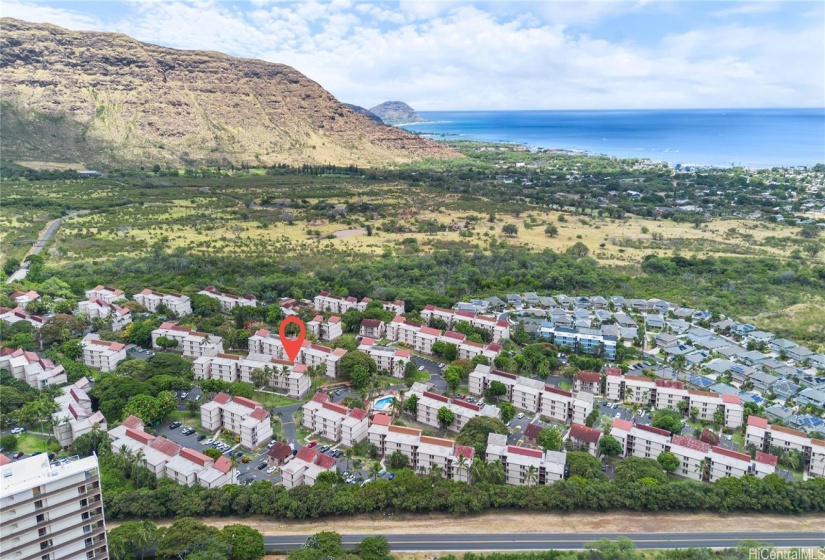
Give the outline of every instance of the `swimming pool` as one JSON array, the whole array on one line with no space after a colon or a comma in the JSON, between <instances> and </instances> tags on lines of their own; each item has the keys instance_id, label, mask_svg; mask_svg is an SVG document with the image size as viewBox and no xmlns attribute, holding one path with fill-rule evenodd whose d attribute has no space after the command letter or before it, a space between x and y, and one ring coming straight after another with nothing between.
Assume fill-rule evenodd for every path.
<instances>
[{"instance_id":1,"label":"swimming pool","mask_svg":"<svg viewBox=\"0 0 825 560\"><path fill-rule=\"evenodd\" d=\"M391 406L394 397L384 397L376 400L373 404L373 409L375 410L382 411Z\"/></svg>"}]
</instances>

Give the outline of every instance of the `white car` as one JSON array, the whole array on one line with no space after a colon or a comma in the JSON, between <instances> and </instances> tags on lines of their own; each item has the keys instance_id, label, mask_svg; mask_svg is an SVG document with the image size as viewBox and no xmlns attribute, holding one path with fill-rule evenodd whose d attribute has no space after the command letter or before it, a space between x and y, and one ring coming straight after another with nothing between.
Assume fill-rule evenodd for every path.
<instances>
[{"instance_id":1,"label":"white car","mask_svg":"<svg viewBox=\"0 0 825 560\"><path fill-rule=\"evenodd\" d=\"M615 418L621 418L621 413L619 412L617 412L615 416Z\"/></svg>"},{"instance_id":2,"label":"white car","mask_svg":"<svg viewBox=\"0 0 825 560\"><path fill-rule=\"evenodd\" d=\"M518 419L523 419L524 417L524 413L519 413L517 416Z\"/></svg>"},{"instance_id":3,"label":"white car","mask_svg":"<svg viewBox=\"0 0 825 560\"><path fill-rule=\"evenodd\" d=\"M440 363L439 365L438 363L438 367L441 369L444 369L445 368L445 364L444 363Z\"/></svg>"},{"instance_id":4,"label":"white car","mask_svg":"<svg viewBox=\"0 0 825 560\"><path fill-rule=\"evenodd\" d=\"M418 371L424 371L425 369L425 367L423 366L419 366L418 369Z\"/></svg>"},{"instance_id":5,"label":"white car","mask_svg":"<svg viewBox=\"0 0 825 560\"><path fill-rule=\"evenodd\" d=\"M269 475L270 475L275 471L277 467L273 466L271 466L266 470L266 474Z\"/></svg>"},{"instance_id":6,"label":"white car","mask_svg":"<svg viewBox=\"0 0 825 560\"><path fill-rule=\"evenodd\" d=\"M11 430L10 429L10 433L15 435L18 434L22 433L26 430L22 427L18 427Z\"/></svg>"}]
</instances>

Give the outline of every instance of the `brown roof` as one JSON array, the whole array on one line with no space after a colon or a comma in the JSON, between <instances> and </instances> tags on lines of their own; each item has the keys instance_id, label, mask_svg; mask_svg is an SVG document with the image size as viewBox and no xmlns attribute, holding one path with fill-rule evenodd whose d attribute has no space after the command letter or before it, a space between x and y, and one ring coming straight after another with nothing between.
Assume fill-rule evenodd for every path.
<instances>
[{"instance_id":1,"label":"brown roof","mask_svg":"<svg viewBox=\"0 0 825 560\"><path fill-rule=\"evenodd\" d=\"M142 429L143 423L141 419L133 415L129 415L122 423L122 425L127 428L136 429Z\"/></svg>"},{"instance_id":2,"label":"brown roof","mask_svg":"<svg viewBox=\"0 0 825 560\"><path fill-rule=\"evenodd\" d=\"M771 427L772 431L777 431L783 433L800 437L807 438L807 434L804 432L796 430L781 426L772 425Z\"/></svg>"},{"instance_id":3,"label":"brown roof","mask_svg":"<svg viewBox=\"0 0 825 560\"><path fill-rule=\"evenodd\" d=\"M259 421L263 421L269 418L270 414L266 409L262 408L256 408L250 415L250 417L255 419Z\"/></svg>"},{"instance_id":4,"label":"brown roof","mask_svg":"<svg viewBox=\"0 0 825 560\"><path fill-rule=\"evenodd\" d=\"M429 444L453 448L453 441L448 439L440 438L429 436L421 436L420 442Z\"/></svg>"},{"instance_id":5,"label":"brown roof","mask_svg":"<svg viewBox=\"0 0 825 560\"><path fill-rule=\"evenodd\" d=\"M322 392L318 392L313 396L311 400L312 402L321 403L321 404L326 403L329 399L328 395Z\"/></svg>"},{"instance_id":6,"label":"brown roof","mask_svg":"<svg viewBox=\"0 0 825 560\"><path fill-rule=\"evenodd\" d=\"M291 454L291 447L285 443L276 441L272 446L267 452L267 455L271 458L280 461L282 461Z\"/></svg>"},{"instance_id":7,"label":"brown roof","mask_svg":"<svg viewBox=\"0 0 825 560\"><path fill-rule=\"evenodd\" d=\"M385 414L376 414L372 417L371 424L383 426L389 426L392 420L390 416Z\"/></svg>"},{"instance_id":8,"label":"brown roof","mask_svg":"<svg viewBox=\"0 0 825 560\"><path fill-rule=\"evenodd\" d=\"M714 446L710 449L715 453L733 458L744 461L750 462L751 459L749 455L737 452L723 448Z\"/></svg>"},{"instance_id":9,"label":"brown roof","mask_svg":"<svg viewBox=\"0 0 825 560\"><path fill-rule=\"evenodd\" d=\"M361 323L362 328L363 327L370 328L377 328L381 326L382 323L383 322L377 319L363 319Z\"/></svg>"},{"instance_id":10,"label":"brown roof","mask_svg":"<svg viewBox=\"0 0 825 560\"><path fill-rule=\"evenodd\" d=\"M215 396L213 400L219 404L224 404L228 403L231 399L231 397L228 393L220 392Z\"/></svg>"},{"instance_id":11,"label":"brown roof","mask_svg":"<svg viewBox=\"0 0 825 560\"><path fill-rule=\"evenodd\" d=\"M155 437L143 431L143 430L126 428L126 435L132 439L140 442L144 444L148 444L155 439Z\"/></svg>"},{"instance_id":12,"label":"brown roof","mask_svg":"<svg viewBox=\"0 0 825 560\"><path fill-rule=\"evenodd\" d=\"M672 433L667 430L642 424L637 424L636 427L641 430L665 436L670 436Z\"/></svg>"},{"instance_id":13,"label":"brown roof","mask_svg":"<svg viewBox=\"0 0 825 560\"><path fill-rule=\"evenodd\" d=\"M543 458L543 453L539 450L509 445L507 448L509 453L531 457L536 458Z\"/></svg>"},{"instance_id":14,"label":"brown roof","mask_svg":"<svg viewBox=\"0 0 825 560\"><path fill-rule=\"evenodd\" d=\"M592 428L579 424L574 423L571 427L569 433L571 438L581 441L584 441L590 443L598 443L602 433L600 430Z\"/></svg>"},{"instance_id":15,"label":"brown roof","mask_svg":"<svg viewBox=\"0 0 825 560\"><path fill-rule=\"evenodd\" d=\"M318 453L314 448L303 447L297 452L296 457L297 459L302 460L308 463L314 463L315 460Z\"/></svg>"},{"instance_id":16,"label":"brown roof","mask_svg":"<svg viewBox=\"0 0 825 560\"><path fill-rule=\"evenodd\" d=\"M336 460L335 458L325 454L319 454L316 462L320 467L328 470L333 468L336 464Z\"/></svg>"},{"instance_id":17,"label":"brown roof","mask_svg":"<svg viewBox=\"0 0 825 560\"><path fill-rule=\"evenodd\" d=\"M479 411L481 406L459 399L453 399L452 402L453 404L475 411Z\"/></svg>"},{"instance_id":18,"label":"brown roof","mask_svg":"<svg viewBox=\"0 0 825 560\"><path fill-rule=\"evenodd\" d=\"M2 454L0 454L0 465L5 465L10 463L12 461L6 455Z\"/></svg>"},{"instance_id":19,"label":"brown roof","mask_svg":"<svg viewBox=\"0 0 825 560\"><path fill-rule=\"evenodd\" d=\"M347 415L349 411L347 407L330 402L324 402L322 405L323 408L336 412L342 415Z\"/></svg>"},{"instance_id":20,"label":"brown roof","mask_svg":"<svg viewBox=\"0 0 825 560\"><path fill-rule=\"evenodd\" d=\"M612 426L621 430L625 431L629 431L633 426L633 422L629 420L625 420L620 418L613 420Z\"/></svg>"},{"instance_id":21,"label":"brown roof","mask_svg":"<svg viewBox=\"0 0 825 560\"><path fill-rule=\"evenodd\" d=\"M575 375L575 380L584 382L589 383L599 383L601 380L601 376L598 372L584 371L580 371Z\"/></svg>"},{"instance_id":22,"label":"brown roof","mask_svg":"<svg viewBox=\"0 0 825 560\"><path fill-rule=\"evenodd\" d=\"M468 459L473 459L475 451L473 447L461 445L455 445L455 456L458 457L463 456Z\"/></svg>"},{"instance_id":23,"label":"brown roof","mask_svg":"<svg viewBox=\"0 0 825 560\"><path fill-rule=\"evenodd\" d=\"M709 450L709 446L707 443L700 441L696 439L681 435L673 435L671 442L672 444L696 450L705 453Z\"/></svg>"},{"instance_id":24,"label":"brown roof","mask_svg":"<svg viewBox=\"0 0 825 560\"><path fill-rule=\"evenodd\" d=\"M423 392L423 396L431 398L440 401L440 402L449 403L449 399L445 396L427 391Z\"/></svg>"},{"instance_id":25,"label":"brown roof","mask_svg":"<svg viewBox=\"0 0 825 560\"><path fill-rule=\"evenodd\" d=\"M778 464L778 457L774 455L760 451L756 451L755 460L761 463L770 465L775 466Z\"/></svg>"},{"instance_id":26,"label":"brown roof","mask_svg":"<svg viewBox=\"0 0 825 560\"><path fill-rule=\"evenodd\" d=\"M541 432L543 427L537 424L528 423L523 432L524 437L534 439L536 439Z\"/></svg>"},{"instance_id":27,"label":"brown roof","mask_svg":"<svg viewBox=\"0 0 825 560\"><path fill-rule=\"evenodd\" d=\"M497 369L492 369L492 373L497 375L511 379L516 379L520 376L507 372Z\"/></svg>"},{"instance_id":28,"label":"brown roof","mask_svg":"<svg viewBox=\"0 0 825 560\"><path fill-rule=\"evenodd\" d=\"M349 416L356 419L360 421L367 417L367 411L363 409L359 408L354 408L349 411Z\"/></svg>"},{"instance_id":29,"label":"brown roof","mask_svg":"<svg viewBox=\"0 0 825 560\"><path fill-rule=\"evenodd\" d=\"M684 389L684 383L680 381L672 380L656 379L655 383L657 387L664 387L669 388Z\"/></svg>"},{"instance_id":30,"label":"brown roof","mask_svg":"<svg viewBox=\"0 0 825 560\"><path fill-rule=\"evenodd\" d=\"M233 398L233 402L239 404L248 408L254 409L261 406L259 402L243 397L237 396Z\"/></svg>"},{"instance_id":31,"label":"brown roof","mask_svg":"<svg viewBox=\"0 0 825 560\"><path fill-rule=\"evenodd\" d=\"M208 463L214 460L212 458L198 451L187 448L180 449L180 456L188 460L198 464L204 466Z\"/></svg>"},{"instance_id":32,"label":"brown roof","mask_svg":"<svg viewBox=\"0 0 825 560\"><path fill-rule=\"evenodd\" d=\"M748 425L765 429L767 429L768 425L768 420L751 414L748 418Z\"/></svg>"},{"instance_id":33,"label":"brown roof","mask_svg":"<svg viewBox=\"0 0 825 560\"><path fill-rule=\"evenodd\" d=\"M155 439L150 446L152 448L162 453L171 457L175 455L180 451L181 451L182 447L174 442L165 438L160 437Z\"/></svg>"},{"instance_id":34,"label":"brown roof","mask_svg":"<svg viewBox=\"0 0 825 560\"><path fill-rule=\"evenodd\" d=\"M545 391L548 392L569 397L572 397L572 392L565 391L556 387L549 385L545 385Z\"/></svg>"},{"instance_id":35,"label":"brown roof","mask_svg":"<svg viewBox=\"0 0 825 560\"><path fill-rule=\"evenodd\" d=\"M213 465L214 468L225 474L229 472L231 468L231 463L230 459L223 455L217 459Z\"/></svg>"},{"instance_id":36,"label":"brown roof","mask_svg":"<svg viewBox=\"0 0 825 560\"><path fill-rule=\"evenodd\" d=\"M388 427L388 431L391 432L409 435L414 436L421 436L421 430L413 428L392 425Z\"/></svg>"}]
</instances>

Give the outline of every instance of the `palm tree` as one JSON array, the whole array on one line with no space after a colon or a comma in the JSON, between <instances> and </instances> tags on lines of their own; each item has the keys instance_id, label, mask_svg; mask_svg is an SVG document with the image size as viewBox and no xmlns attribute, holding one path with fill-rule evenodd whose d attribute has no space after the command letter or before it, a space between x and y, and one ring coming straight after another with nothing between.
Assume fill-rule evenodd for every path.
<instances>
[{"instance_id":1,"label":"palm tree","mask_svg":"<svg viewBox=\"0 0 825 560\"><path fill-rule=\"evenodd\" d=\"M709 479L710 475L710 462L705 458L700 461L696 466L694 470L700 475L700 480L705 481Z\"/></svg>"},{"instance_id":2,"label":"palm tree","mask_svg":"<svg viewBox=\"0 0 825 560\"><path fill-rule=\"evenodd\" d=\"M472 464L470 468L470 479L471 483L476 482L483 482L487 479L488 471L488 465L485 461L479 460L475 460Z\"/></svg>"},{"instance_id":3,"label":"palm tree","mask_svg":"<svg viewBox=\"0 0 825 560\"><path fill-rule=\"evenodd\" d=\"M625 401L631 401L633 400L634 392L632 387L626 387L625 392Z\"/></svg>"},{"instance_id":4,"label":"palm tree","mask_svg":"<svg viewBox=\"0 0 825 560\"><path fill-rule=\"evenodd\" d=\"M134 454L133 462L131 466L131 473L133 478L135 477L138 471L138 468L146 468L147 463L144 451L141 449Z\"/></svg>"},{"instance_id":5,"label":"palm tree","mask_svg":"<svg viewBox=\"0 0 825 560\"><path fill-rule=\"evenodd\" d=\"M395 360L393 364L393 369L397 371L395 371L395 377L403 378L405 367L405 362L402 360Z\"/></svg>"},{"instance_id":6,"label":"palm tree","mask_svg":"<svg viewBox=\"0 0 825 560\"><path fill-rule=\"evenodd\" d=\"M237 474L237 470L240 465L240 461L238 457L234 454L229 456L231 467L231 472L230 470L231 475L229 483L232 484L236 482Z\"/></svg>"},{"instance_id":7,"label":"palm tree","mask_svg":"<svg viewBox=\"0 0 825 560\"><path fill-rule=\"evenodd\" d=\"M677 375L677 379L682 379L681 375L684 371L686 366L686 359L684 355L676 355L672 360L671 365L676 373Z\"/></svg>"},{"instance_id":8,"label":"palm tree","mask_svg":"<svg viewBox=\"0 0 825 560\"><path fill-rule=\"evenodd\" d=\"M378 473L383 469L378 461L374 461L369 468L369 477L374 480L378 478Z\"/></svg>"},{"instance_id":9,"label":"palm tree","mask_svg":"<svg viewBox=\"0 0 825 560\"><path fill-rule=\"evenodd\" d=\"M141 552L140 556L141 560L145 557L145 552L157 546L158 536L158 528L152 521L144 519L139 523L136 543Z\"/></svg>"},{"instance_id":10,"label":"palm tree","mask_svg":"<svg viewBox=\"0 0 825 560\"><path fill-rule=\"evenodd\" d=\"M801 461L801 453L795 450L791 450L786 456L784 461L787 466L792 470L796 470L800 467Z\"/></svg>"},{"instance_id":11,"label":"palm tree","mask_svg":"<svg viewBox=\"0 0 825 560\"><path fill-rule=\"evenodd\" d=\"M524 480L526 485L530 486L536 483L538 479L538 472L534 465L530 465L526 470Z\"/></svg>"},{"instance_id":12,"label":"palm tree","mask_svg":"<svg viewBox=\"0 0 825 560\"><path fill-rule=\"evenodd\" d=\"M461 472L469 472L469 467L467 459L464 455L460 455L456 461L455 465L455 469L457 473L457 478L461 481Z\"/></svg>"},{"instance_id":13,"label":"palm tree","mask_svg":"<svg viewBox=\"0 0 825 560\"><path fill-rule=\"evenodd\" d=\"M442 467L437 464L433 463L430 468L429 476L435 481L441 479L444 473Z\"/></svg>"},{"instance_id":14,"label":"palm tree","mask_svg":"<svg viewBox=\"0 0 825 560\"><path fill-rule=\"evenodd\" d=\"M493 484L503 484L505 480L506 475L506 471L501 459L497 459L488 465L488 481Z\"/></svg>"},{"instance_id":15,"label":"palm tree","mask_svg":"<svg viewBox=\"0 0 825 560\"><path fill-rule=\"evenodd\" d=\"M347 448L344 453L346 463L347 471L351 471L352 469L352 459L355 453L353 449L351 448Z\"/></svg>"}]
</instances>

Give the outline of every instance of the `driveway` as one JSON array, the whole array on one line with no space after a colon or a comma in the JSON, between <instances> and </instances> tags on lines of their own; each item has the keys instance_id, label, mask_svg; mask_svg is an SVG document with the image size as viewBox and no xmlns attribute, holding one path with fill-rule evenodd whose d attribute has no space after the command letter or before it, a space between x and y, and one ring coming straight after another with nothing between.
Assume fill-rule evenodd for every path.
<instances>
[{"instance_id":1,"label":"driveway","mask_svg":"<svg viewBox=\"0 0 825 560\"><path fill-rule=\"evenodd\" d=\"M448 390L447 384L441 376L442 369L438 365L446 362L439 362L432 359L416 355L413 355L412 358L417 367L423 366L430 375L431 377L429 383L434 385L438 392L443 393Z\"/></svg>"}]
</instances>

